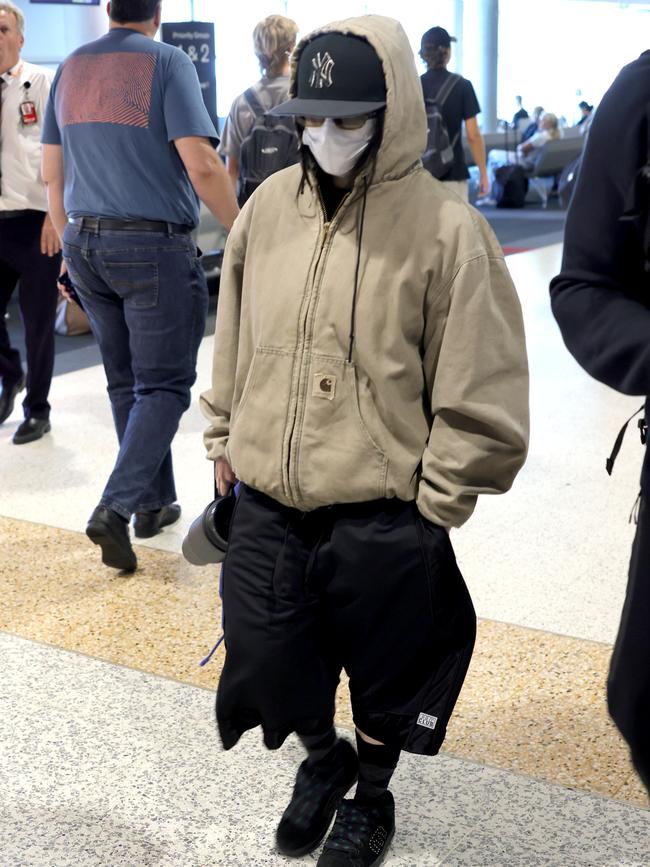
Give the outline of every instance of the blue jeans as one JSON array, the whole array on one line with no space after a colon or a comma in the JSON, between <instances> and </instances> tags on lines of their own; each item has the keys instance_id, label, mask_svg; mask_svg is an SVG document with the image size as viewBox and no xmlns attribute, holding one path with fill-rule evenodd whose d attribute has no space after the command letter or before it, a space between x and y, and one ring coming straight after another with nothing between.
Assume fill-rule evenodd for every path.
<instances>
[{"instance_id":1,"label":"blue jeans","mask_svg":"<svg viewBox=\"0 0 650 867\"><path fill-rule=\"evenodd\" d=\"M190 390L196 378L196 361L198 348L204 332L208 298L207 284L191 235L160 232L91 231L69 224L64 233L63 255L99 345L108 382L108 389L120 451L100 502L128 520L133 512L157 510L176 501L171 451L171 444L181 417L190 404Z\"/></svg>"}]
</instances>

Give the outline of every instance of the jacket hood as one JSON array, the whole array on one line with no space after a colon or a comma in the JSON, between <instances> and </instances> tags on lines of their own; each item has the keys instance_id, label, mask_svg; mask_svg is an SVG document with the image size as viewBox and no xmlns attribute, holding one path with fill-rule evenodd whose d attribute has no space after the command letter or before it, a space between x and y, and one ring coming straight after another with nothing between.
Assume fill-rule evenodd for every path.
<instances>
[{"instance_id":1,"label":"jacket hood","mask_svg":"<svg viewBox=\"0 0 650 867\"><path fill-rule=\"evenodd\" d=\"M400 23L392 18L375 15L367 15L330 23L311 32L299 42L292 56L290 98L296 97L296 77L299 58L306 45L318 35L334 32L365 38L375 50L382 64L384 72L387 92L383 136L377 159L374 181L388 180L402 176L419 160L426 147L427 126L421 85L415 64L412 48Z\"/></svg>"}]
</instances>

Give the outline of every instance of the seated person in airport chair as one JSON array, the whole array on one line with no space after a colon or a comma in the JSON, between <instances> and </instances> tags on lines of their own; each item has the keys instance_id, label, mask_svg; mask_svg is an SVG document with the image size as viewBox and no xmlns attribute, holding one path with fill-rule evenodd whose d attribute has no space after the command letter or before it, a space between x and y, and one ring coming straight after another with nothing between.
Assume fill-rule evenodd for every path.
<instances>
[{"instance_id":1,"label":"seated person in airport chair","mask_svg":"<svg viewBox=\"0 0 650 867\"><path fill-rule=\"evenodd\" d=\"M529 140L539 132L541 128L540 125L541 119L544 113L544 109L540 106L536 106L533 111L533 116L530 123L524 129L521 135L520 143L523 143Z\"/></svg>"},{"instance_id":2,"label":"seated person in airport chair","mask_svg":"<svg viewBox=\"0 0 650 867\"><path fill-rule=\"evenodd\" d=\"M336 821L318 861L319 867L371 866L383 858L394 833L394 802L388 786L402 750L429 756L438 753L470 660L475 636L475 614L449 539L449 530L469 519L479 494L507 491L526 456L528 430L528 374L520 305L498 243L485 220L422 168L427 119L409 41L398 22L378 15L333 23L307 36L293 53L291 99L272 112L296 117L301 137L301 163L272 175L250 196L232 230L225 253L214 347L213 386L200 400L210 424L204 437L221 495L240 479L223 576L226 658L217 693L217 723L224 748L231 749L245 731L261 725L266 746L276 750L295 731L309 754L298 770L294 792L275 833L282 854L298 857L319 846L336 811ZM334 730L335 693L342 668L349 674L358 752ZM342 799L358 778L355 799Z\"/></svg>"},{"instance_id":3,"label":"seated person in airport chair","mask_svg":"<svg viewBox=\"0 0 650 867\"><path fill-rule=\"evenodd\" d=\"M494 173L499 166L517 163L527 170L532 170L535 165L535 158L540 149L549 141L560 139L559 125L557 115L547 112L540 118L540 131L524 142L520 143L514 152L496 149L491 151L488 155L488 170L493 181Z\"/></svg>"},{"instance_id":4,"label":"seated person in airport chair","mask_svg":"<svg viewBox=\"0 0 650 867\"><path fill-rule=\"evenodd\" d=\"M579 104L579 108L581 112L581 116L576 126L580 128L582 134L586 135L590 127L593 116L594 106L583 100Z\"/></svg>"}]
</instances>

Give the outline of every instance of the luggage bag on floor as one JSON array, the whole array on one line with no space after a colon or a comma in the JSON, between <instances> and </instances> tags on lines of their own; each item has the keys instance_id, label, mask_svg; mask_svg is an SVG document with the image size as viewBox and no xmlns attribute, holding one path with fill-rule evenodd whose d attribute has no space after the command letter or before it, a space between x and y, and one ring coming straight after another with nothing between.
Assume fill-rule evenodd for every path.
<instances>
[{"instance_id":1,"label":"luggage bag on floor","mask_svg":"<svg viewBox=\"0 0 650 867\"><path fill-rule=\"evenodd\" d=\"M494 181L492 189L492 194L496 202L496 208L523 208L528 190L528 179L522 166L514 164L499 167L494 173Z\"/></svg>"}]
</instances>

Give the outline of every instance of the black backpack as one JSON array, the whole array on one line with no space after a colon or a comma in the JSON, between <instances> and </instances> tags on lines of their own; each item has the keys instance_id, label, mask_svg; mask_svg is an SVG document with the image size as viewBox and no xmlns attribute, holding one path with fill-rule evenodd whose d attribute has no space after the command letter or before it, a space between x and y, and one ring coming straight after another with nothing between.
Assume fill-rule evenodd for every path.
<instances>
[{"instance_id":1,"label":"black backpack","mask_svg":"<svg viewBox=\"0 0 650 867\"><path fill-rule=\"evenodd\" d=\"M501 166L494 171L494 181L492 187L492 195L495 200L497 208L524 208L529 182L523 167L517 164Z\"/></svg>"},{"instance_id":2,"label":"black backpack","mask_svg":"<svg viewBox=\"0 0 650 867\"><path fill-rule=\"evenodd\" d=\"M444 104L455 86L461 79L461 75L451 74L445 81L435 96L425 98L425 108L427 116L427 146L422 158L423 165L436 179L444 179L451 169L454 158L454 148L458 139L460 132L450 141L447 126L441 111Z\"/></svg>"},{"instance_id":3,"label":"black backpack","mask_svg":"<svg viewBox=\"0 0 650 867\"><path fill-rule=\"evenodd\" d=\"M278 117L267 114L255 95L253 89L245 90L244 96L254 116L254 122L250 131L241 144L239 159L238 202L241 207L259 185L268 177L279 170L299 162L299 144L294 119L290 117Z\"/></svg>"}]
</instances>

